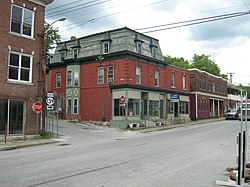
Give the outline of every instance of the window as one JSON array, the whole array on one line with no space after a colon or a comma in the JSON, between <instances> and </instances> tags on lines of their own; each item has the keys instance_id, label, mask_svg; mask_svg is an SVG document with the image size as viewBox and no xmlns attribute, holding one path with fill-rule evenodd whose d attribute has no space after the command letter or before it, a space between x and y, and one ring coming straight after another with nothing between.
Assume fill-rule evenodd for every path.
<instances>
[{"instance_id":1,"label":"window","mask_svg":"<svg viewBox=\"0 0 250 187\"><path fill-rule=\"evenodd\" d=\"M201 78L200 80L200 90L202 90L202 82L203 82Z\"/></svg>"},{"instance_id":2,"label":"window","mask_svg":"<svg viewBox=\"0 0 250 187\"><path fill-rule=\"evenodd\" d=\"M182 82L183 90L186 90L186 76L183 76L182 78Z\"/></svg>"},{"instance_id":3,"label":"window","mask_svg":"<svg viewBox=\"0 0 250 187\"><path fill-rule=\"evenodd\" d=\"M72 86L72 71L71 70L67 72L67 86Z\"/></svg>"},{"instance_id":4,"label":"window","mask_svg":"<svg viewBox=\"0 0 250 187\"><path fill-rule=\"evenodd\" d=\"M56 76L56 88L60 88L61 86L61 73L57 73Z\"/></svg>"},{"instance_id":5,"label":"window","mask_svg":"<svg viewBox=\"0 0 250 187\"><path fill-rule=\"evenodd\" d=\"M215 83L212 83L212 92L215 92Z\"/></svg>"},{"instance_id":6,"label":"window","mask_svg":"<svg viewBox=\"0 0 250 187\"><path fill-rule=\"evenodd\" d=\"M98 67L98 84L104 84L104 68L102 67Z\"/></svg>"},{"instance_id":7,"label":"window","mask_svg":"<svg viewBox=\"0 0 250 187\"><path fill-rule=\"evenodd\" d=\"M128 102L128 115L131 116L138 116L139 114L139 106L140 100L138 99L129 99Z\"/></svg>"},{"instance_id":8,"label":"window","mask_svg":"<svg viewBox=\"0 0 250 187\"><path fill-rule=\"evenodd\" d=\"M73 51L73 55L74 59L78 58L78 49L74 49Z\"/></svg>"},{"instance_id":9,"label":"window","mask_svg":"<svg viewBox=\"0 0 250 187\"><path fill-rule=\"evenodd\" d=\"M78 71L74 71L74 86L79 86L79 72Z\"/></svg>"},{"instance_id":10,"label":"window","mask_svg":"<svg viewBox=\"0 0 250 187\"><path fill-rule=\"evenodd\" d=\"M149 100L149 115L152 116L159 116L159 101Z\"/></svg>"},{"instance_id":11,"label":"window","mask_svg":"<svg viewBox=\"0 0 250 187\"><path fill-rule=\"evenodd\" d=\"M155 70L155 86L160 86L160 74L159 70Z\"/></svg>"},{"instance_id":12,"label":"window","mask_svg":"<svg viewBox=\"0 0 250 187\"><path fill-rule=\"evenodd\" d=\"M180 102L179 104L180 110L180 114L188 114L188 104L190 103L186 102Z\"/></svg>"},{"instance_id":13,"label":"window","mask_svg":"<svg viewBox=\"0 0 250 187\"><path fill-rule=\"evenodd\" d=\"M114 116L124 116L125 112L125 107L121 107L120 104L120 99L114 99Z\"/></svg>"},{"instance_id":14,"label":"window","mask_svg":"<svg viewBox=\"0 0 250 187\"><path fill-rule=\"evenodd\" d=\"M114 67L112 66L108 66L107 69L107 83L113 83L114 81Z\"/></svg>"},{"instance_id":15,"label":"window","mask_svg":"<svg viewBox=\"0 0 250 187\"><path fill-rule=\"evenodd\" d=\"M66 52L61 52L60 55L61 61L64 61L66 57Z\"/></svg>"},{"instance_id":16,"label":"window","mask_svg":"<svg viewBox=\"0 0 250 187\"><path fill-rule=\"evenodd\" d=\"M72 114L72 100L73 99L69 98L67 100L67 114Z\"/></svg>"},{"instance_id":17,"label":"window","mask_svg":"<svg viewBox=\"0 0 250 187\"><path fill-rule=\"evenodd\" d=\"M12 6L11 24L11 32L17 33L21 35L32 37L33 37L33 33L34 27L33 29L34 16L34 12L25 8L19 7L15 5Z\"/></svg>"},{"instance_id":18,"label":"window","mask_svg":"<svg viewBox=\"0 0 250 187\"><path fill-rule=\"evenodd\" d=\"M142 44L139 42L135 43L137 44L137 51L140 55L142 52Z\"/></svg>"},{"instance_id":19,"label":"window","mask_svg":"<svg viewBox=\"0 0 250 187\"><path fill-rule=\"evenodd\" d=\"M103 45L103 54L106 54L110 52L110 42L106 41L108 42L104 42Z\"/></svg>"},{"instance_id":20,"label":"window","mask_svg":"<svg viewBox=\"0 0 250 187\"><path fill-rule=\"evenodd\" d=\"M7 134L21 134L23 133L24 117L24 111L25 103L24 101L16 100L10 100L0 99L0 134L4 134L5 132L5 127L7 124L7 130L8 128Z\"/></svg>"},{"instance_id":21,"label":"window","mask_svg":"<svg viewBox=\"0 0 250 187\"><path fill-rule=\"evenodd\" d=\"M138 66L136 68L136 84L141 84L141 68L142 67Z\"/></svg>"},{"instance_id":22,"label":"window","mask_svg":"<svg viewBox=\"0 0 250 187\"><path fill-rule=\"evenodd\" d=\"M174 88L175 88L175 74L176 73L172 72L171 81L171 87Z\"/></svg>"},{"instance_id":23,"label":"window","mask_svg":"<svg viewBox=\"0 0 250 187\"><path fill-rule=\"evenodd\" d=\"M156 48L154 47L151 48L152 57L156 58Z\"/></svg>"},{"instance_id":24,"label":"window","mask_svg":"<svg viewBox=\"0 0 250 187\"><path fill-rule=\"evenodd\" d=\"M74 103L73 108L74 106L73 112L74 114L78 114L78 99L75 98L74 101Z\"/></svg>"},{"instance_id":25,"label":"window","mask_svg":"<svg viewBox=\"0 0 250 187\"><path fill-rule=\"evenodd\" d=\"M8 79L11 80L22 82L24 82L31 83L32 75L32 57L28 55L20 54L11 52L9 56L9 72Z\"/></svg>"}]
</instances>

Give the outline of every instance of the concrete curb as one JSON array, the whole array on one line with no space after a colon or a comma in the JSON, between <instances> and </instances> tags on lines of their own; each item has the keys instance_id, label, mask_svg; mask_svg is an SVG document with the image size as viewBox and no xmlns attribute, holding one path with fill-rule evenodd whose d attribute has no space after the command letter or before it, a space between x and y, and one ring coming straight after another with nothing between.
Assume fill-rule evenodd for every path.
<instances>
[{"instance_id":1,"label":"concrete curb","mask_svg":"<svg viewBox=\"0 0 250 187\"><path fill-rule=\"evenodd\" d=\"M25 141L20 143L16 142L18 143L6 143L6 146L5 144L1 144L0 147L0 151L5 151L17 149L29 147L43 145L56 143L65 141L67 140L59 139L42 139L40 140L29 141L25 142Z\"/></svg>"}]
</instances>

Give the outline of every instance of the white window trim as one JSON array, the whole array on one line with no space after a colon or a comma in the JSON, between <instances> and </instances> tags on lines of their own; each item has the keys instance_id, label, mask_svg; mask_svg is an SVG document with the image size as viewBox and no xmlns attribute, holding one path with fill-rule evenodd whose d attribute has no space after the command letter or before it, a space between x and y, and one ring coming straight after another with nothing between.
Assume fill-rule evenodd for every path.
<instances>
[{"instance_id":1,"label":"white window trim","mask_svg":"<svg viewBox=\"0 0 250 187\"><path fill-rule=\"evenodd\" d=\"M34 39L34 24L35 16L35 12L31 10L24 7L19 6L14 4L12 4L11 9L10 24L10 33L16 35L28 38L30 38ZM11 30L12 20L13 5L14 6L22 9L22 17L21 28L20 33L15 32ZM31 36L23 34L23 30L24 16L24 11L25 9L31 11L32 13L32 19L31 32Z\"/></svg>"},{"instance_id":2,"label":"white window trim","mask_svg":"<svg viewBox=\"0 0 250 187\"><path fill-rule=\"evenodd\" d=\"M182 80L183 90L187 90L186 83L186 77L185 74L182 78Z\"/></svg>"},{"instance_id":3,"label":"white window trim","mask_svg":"<svg viewBox=\"0 0 250 187\"><path fill-rule=\"evenodd\" d=\"M104 67L100 66L102 67L98 67L97 72L97 84L104 84ZM102 69L102 75L99 74L99 70ZM102 81L100 81L99 77L103 76L101 77L103 77Z\"/></svg>"},{"instance_id":4,"label":"white window trim","mask_svg":"<svg viewBox=\"0 0 250 187\"><path fill-rule=\"evenodd\" d=\"M159 70L155 70L155 86L159 87L160 85L160 71Z\"/></svg>"},{"instance_id":5,"label":"white window trim","mask_svg":"<svg viewBox=\"0 0 250 187\"><path fill-rule=\"evenodd\" d=\"M171 77L171 88L175 88L175 72L172 72Z\"/></svg>"},{"instance_id":6,"label":"white window trim","mask_svg":"<svg viewBox=\"0 0 250 187\"><path fill-rule=\"evenodd\" d=\"M73 109L72 113L74 114L79 114L79 105L78 98L73 98L72 103L73 101L72 106L73 108L71 109ZM77 112L75 113L75 107L77 107ZM76 106L75 104L75 100L77 100Z\"/></svg>"},{"instance_id":7,"label":"white window trim","mask_svg":"<svg viewBox=\"0 0 250 187\"><path fill-rule=\"evenodd\" d=\"M107 66L107 83L114 83L114 66ZM112 67L113 68L112 71L112 78L109 78L109 68ZM113 81L110 81L111 80Z\"/></svg>"},{"instance_id":8,"label":"white window trim","mask_svg":"<svg viewBox=\"0 0 250 187\"><path fill-rule=\"evenodd\" d=\"M103 42L102 46L102 50L103 54L106 54L110 53L110 42L108 41L104 41L106 42ZM105 46L107 43L108 47L108 51L106 53L105 49Z\"/></svg>"},{"instance_id":9,"label":"white window trim","mask_svg":"<svg viewBox=\"0 0 250 187\"><path fill-rule=\"evenodd\" d=\"M136 66L136 84L141 84L141 67L140 66ZM137 82L137 76L139 76L139 80ZM140 70L140 71L139 72L139 70ZM138 73L139 73L139 74L138 75Z\"/></svg>"},{"instance_id":10,"label":"white window trim","mask_svg":"<svg viewBox=\"0 0 250 187\"><path fill-rule=\"evenodd\" d=\"M8 76L7 74L8 78L8 81L16 83L30 84L32 83L33 67L33 56L28 54L20 53L11 51L9 52L8 65L8 74L7 72ZM11 66L10 63L10 54L14 54L19 55L19 61L18 72L18 80L14 79L10 79L9 76L9 67ZM20 56L21 58L22 56L26 56L30 58L30 66L29 77L29 81L26 81L20 80L21 69L20 65L21 67L21 60Z\"/></svg>"},{"instance_id":11,"label":"white window trim","mask_svg":"<svg viewBox=\"0 0 250 187\"><path fill-rule=\"evenodd\" d=\"M59 72L57 73L56 74L56 88L61 88L61 76L62 76L60 72ZM58 86L57 82L58 84L58 75L60 75L60 82L59 80L60 84L59 82L60 86Z\"/></svg>"}]
</instances>

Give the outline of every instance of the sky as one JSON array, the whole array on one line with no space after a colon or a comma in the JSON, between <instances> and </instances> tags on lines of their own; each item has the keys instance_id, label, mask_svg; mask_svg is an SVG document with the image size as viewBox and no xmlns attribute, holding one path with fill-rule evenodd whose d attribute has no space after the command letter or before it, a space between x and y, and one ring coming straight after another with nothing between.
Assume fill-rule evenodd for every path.
<instances>
[{"instance_id":1,"label":"sky","mask_svg":"<svg viewBox=\"0 0 250 187\"><path fill-rule=\"evenodd\" d=\"M194 54L202 55L203 54L207 55L221 68L221 74L232 74L232 82L237 85L241 84L250 87L250 13L246 15L202 23L183 27L169 28L178 25L171 25L160 27L162 25L228 14L242 12L249 12L250 8L250 0L231 0L227 1L209 0L204 0L200 1L194 0L54 0L54 2L46 7L46 14L45 18L48 23L53 23L53 27L58 29L62 41L69 40L71 36L82 37L97 33L124 27L132 29L158 39L163 56L169 55L178 58L182 57L191 62ZM66 20L62 22L53 22L65 16ZM151 29L144 29L151 27Z\"/></svg>"}]
</instances>

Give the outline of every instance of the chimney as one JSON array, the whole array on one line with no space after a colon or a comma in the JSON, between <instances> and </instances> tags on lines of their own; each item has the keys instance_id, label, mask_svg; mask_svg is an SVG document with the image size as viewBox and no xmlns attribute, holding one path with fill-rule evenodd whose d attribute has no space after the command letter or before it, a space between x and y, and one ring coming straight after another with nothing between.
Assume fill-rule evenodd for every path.
<instances>
[{"instance_id":1,"label":"chimney","mask_svg":"<svg viewBox=\"0 0 250 187\"><path fill-rule=\"evenodd\" d=\"M74 41L72 40L76 40L76 37L75 36L71 36L70 39L70 40Z\"/></svg>"}]
</instances>

